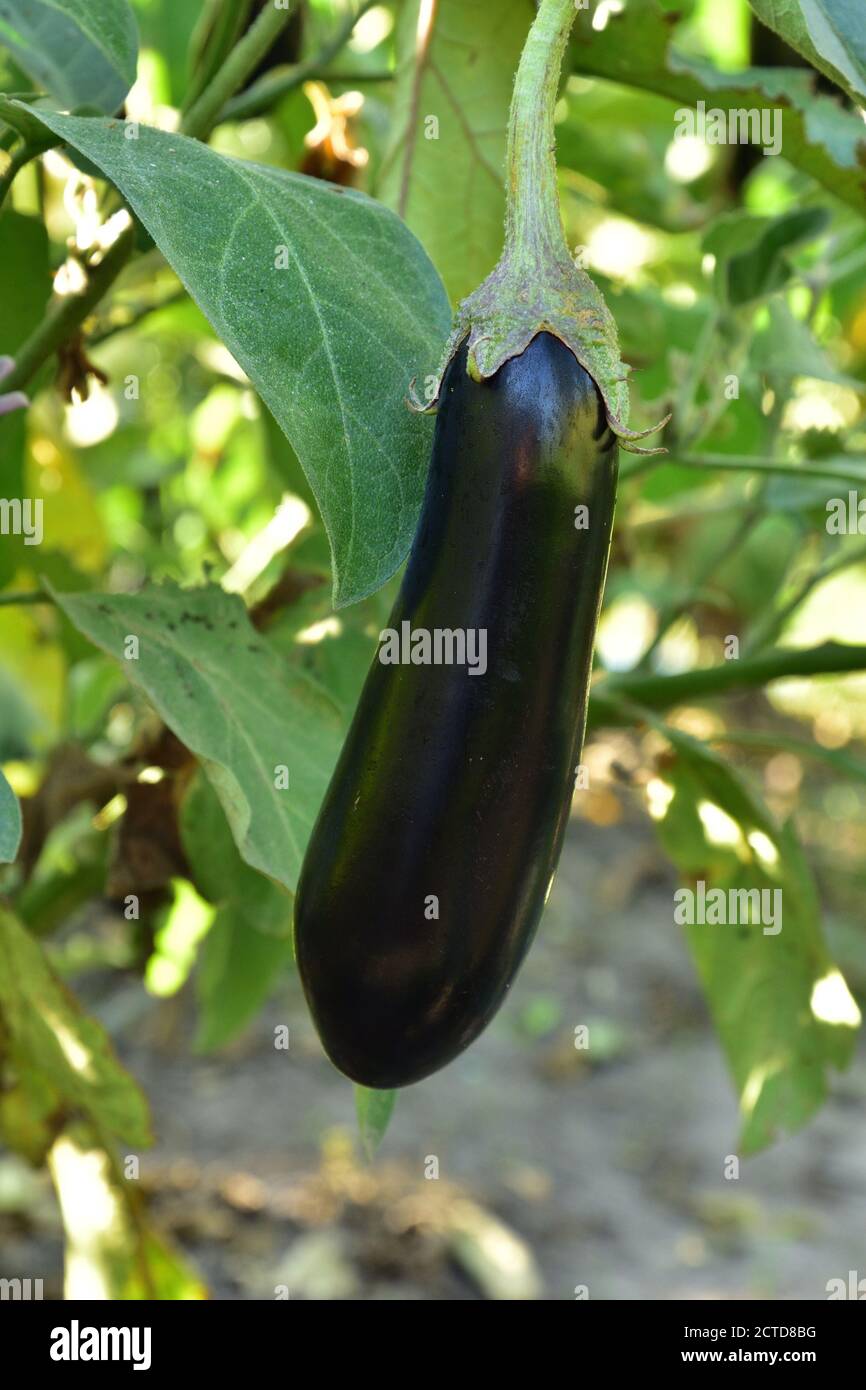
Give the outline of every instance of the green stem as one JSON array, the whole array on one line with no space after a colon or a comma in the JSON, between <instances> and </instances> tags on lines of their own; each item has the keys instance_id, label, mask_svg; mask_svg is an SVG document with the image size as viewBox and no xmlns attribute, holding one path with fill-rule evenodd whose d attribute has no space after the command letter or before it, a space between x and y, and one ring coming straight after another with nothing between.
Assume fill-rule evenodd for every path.
<instances>
[{"instance_id":1,"label":"green stem","mask_svg":"<svg viewBox=\"0 0 866 1390\"><path fill-rule=\"evenodd\" d=\"M866 671L866 646L849 645L831 641L812 648L777 648L750 657L670 675L651 675L633 672L606 676L591 692L590 723L593 727L627 724L631 722L620 701L632 701L653 710L663 709L692 700L708 698L738 690L761 688L773 681L788 677L808 677Z\"/></svg>"},{"instance_id":2,"label":"green stem","mask_svg":"<svg viewBox=\"0 0 866 1390\"><path fill-rule=\"evenodd\" d=\"M231 52L222 66L199 98L184 115L180 128L183 134L204 140L217 121L224 107L269 50L291 16L293 5L277 9L271 0Z\"/></svg>"},{"instance_id":3,"label":"green stem","mask_svg":"<svg viewBox=\"0 0 866 1390\"><path fill-rule=\"evenodd\" d=\"M862 486L866 479L866 472L847 467L847 460L837 463L831 458L801 463L793 463L766 457L729 454L696 454L680 453L674 450L670 455L646 460L624 461L620 468L620 480L632 478L652 467L663 464L698 469L775 474L797 479L813 477L851 482Z\"/></svg>"},{"instance_id":4,"label":"green stem","mask_svg":"<svg viewBox=\"0 0 866 1390\"><path fill-rule=\"evenodd\" d=\"M198 99L209 84L246 27L252 0L218 0L217 4L204 11L201 20L194 30L190 43L192 58L192 74L184 96L182 111L188 110ZM200 30L199 25L203 26L204 32Z\"/></svg>"},{"instance_id":5,"label":"green stem","mask_svg":"<svg viewBox=\"0 0 866 1390\"><path fill-rule=\"evenodd\" d=\"M243 119L260 113L271 108L281 97L300 86L304 82L320 74L347 43L361 17L377 4L380 0L363 0L357 9L347 16L336 34L315 54L306 60L287 69L266 74L246 91L242 92L226 105L223 115L224 120Z\"/></svg>"},{"instance_id":6,"label":"green stem","mask_svg":"<svg viewBox=\"0 0 866 1390\"><path fill-rule=\"evenodd\" d=\"M39 147L32 146L25 142L12 152L8 163L0 176L0 209L8 194L17 175L40 151Z\"/></svg>"},{"instance_id":7,"label":"green stem","mask_svg":"<svg viewBox=\"0 0 866 1390\"><path fill-rule=\"evenodd\" d=\"M507 194L505 233L505 255L515 263L521 262L531 275L533 267L571 260L561 222L555 160L554 116L560 71L570 31L576 15L574 0L542 0L524 46L514 84L510 112L506 160Z\"/></svg>"},{"instance_id":8,"label":"green stem","mask_svg":"<svg viewBox=\"0 0 866 1390\"><path fill-rule=\"evenodd\" d=\"M12 606L36 604L43 603L50 604L54 602L52 597L40 590L16 591L6 593L0 593L0 606Z\"/></svg>"},{"instance_id":9,"label":"green stem","mask_svg":"<svg viewBox=\"0 0 866 1390\"><path fill-rule=\"evenodd\" d=\"M84 288L79 292L53 299L42 322L17 352L13 370L3 381L3 393L21 389L29 383L39 369L75 331L105 294L125 265L133 249L135 238L134 224L130 223L107 251L98 265L90 269Z\"/></svg>"}]
</instances>

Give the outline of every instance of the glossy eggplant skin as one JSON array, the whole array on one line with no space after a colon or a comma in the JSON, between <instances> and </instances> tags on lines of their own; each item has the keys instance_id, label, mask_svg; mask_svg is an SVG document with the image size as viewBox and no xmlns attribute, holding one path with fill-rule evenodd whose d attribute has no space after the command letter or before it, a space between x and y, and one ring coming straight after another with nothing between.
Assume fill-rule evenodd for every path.
<instances>
[{"instance_id":1,"label":"glossy eggplant skin","mask_svg":"<svg viewBox=\"0 0 866 1390\"><path fill-rule=\"evenodd\" d=\"M583 738L593 646L609 551L616 487L617 450L595 385L565 344L542 332L486 382L474 382L467 373L465 345L444 377L423 511L400 592L388 624L393 629L487 629L487 673L472 675L467 665L385 665L376 655L310 841L296 898L295 941L300 976L318 1031L332 1062L350 1078L369 1087L388 1088L414 1083L450 1062L483 1030L501 1004L534 935L558 860ZM576 508L588 507L588 526L576 525Z\"/></svg>"}]
</instances>

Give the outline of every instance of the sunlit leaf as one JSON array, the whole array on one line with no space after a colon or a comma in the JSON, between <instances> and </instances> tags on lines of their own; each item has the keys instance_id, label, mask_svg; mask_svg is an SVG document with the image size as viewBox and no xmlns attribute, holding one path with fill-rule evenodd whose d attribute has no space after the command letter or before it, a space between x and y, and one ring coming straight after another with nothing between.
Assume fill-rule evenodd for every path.
<instances>
[{"instance_id":1,"label":"sunlit leaf","mask_svg":"<svg viewBox=\"0 0 866 1390\"><path fill-rule=\"evenodd\" d=\"M686 734L664 728L676 756L665 760L649 790L649 802L663 845L693 891L696 913L699 894L720 890L738 908L721 923L689 921L684 928L739 1095L742 1120L741 1147L747 1153L764 1147L782 1132L800 1128L827 1098L829 1068L845 1068L852 1057L860 1013L823 940L817 892L791 823L779 828L759 800L723 759ZM751 893L761 912L743 922L742 897L731 899L730 894Z\"/></svg>"},{"instance_id":2,"label":"sunlit leaf","mask_svg":"<svg viewBox=\"0 0 866 1390\"><path fill-rule=\"evenodd\" d=\"M0 909L0 1056L8 1087L19 1087L31 1115L45 1123L44 1138L49 1139L48 1116L61 1124L66 1113L87 1115L101 1132L141 1148L150 1143L147 1105L135 1082L116 1060L103 1026L83 1013L74 998L55 977L39 944L8 911ZM15 1146L17 1129L3 1116L5 1142Z\"/></svg>"}]
</instances>

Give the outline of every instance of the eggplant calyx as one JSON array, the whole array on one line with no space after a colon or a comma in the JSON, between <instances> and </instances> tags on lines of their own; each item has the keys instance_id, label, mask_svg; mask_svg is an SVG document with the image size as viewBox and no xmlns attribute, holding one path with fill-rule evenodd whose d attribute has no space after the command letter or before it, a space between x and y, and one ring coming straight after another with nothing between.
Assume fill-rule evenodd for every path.
<instances>
[{"instance_id":1,"label":"eggplant calyx","mask_svg":"<svg viewBox=\"0 0 866 1390\"><path fill-rule=\"evenodd\" d=\"M458 306L453 327L427 399L420 399L412 382L407 400L412 409L426 414L437 410L443 378L452 359L468 339L467 370L475 382L494 376L504 362L523 353L532 339L544 331L560 339L595 382L604 403L608 424L625 450L641 454L666 453L664 448L641 449L635 442L657 432L671 416L642 431L628 429L628 373L633 369L621 360L615 323L602 295L587 273L565 256L545 259L542 264L526 265L527 256L512 256L507 249L499 263L483 284Z\"/></svg>"},{"instance_id":2,"label":"eggplant calyx","mask_svg":"<svg viewBox=\"0 0 866 1390\"><path fill-rule=\"evenodd\" d=\"M435 411L447 366L468 338L467 371L476 382L491 378L508 359L521 355L534 337L544 331L560 339L592 378L603 401L609 426L625 450L646 454L664 453L664 449L642 449L634 442L658 431L666 420L642 432L628 429L628 365L621 361L615 322L601 293L585 270L574 262L564 235L560 214L555 155L555 109L561 64L576 11L574 0L539 0L538 11L524 46L514 83L507 140L505 242L501 260L481 286L460 304L442 362L422 402L410 386L409 406L422 412Z\"/></svg>"}]
</instances>

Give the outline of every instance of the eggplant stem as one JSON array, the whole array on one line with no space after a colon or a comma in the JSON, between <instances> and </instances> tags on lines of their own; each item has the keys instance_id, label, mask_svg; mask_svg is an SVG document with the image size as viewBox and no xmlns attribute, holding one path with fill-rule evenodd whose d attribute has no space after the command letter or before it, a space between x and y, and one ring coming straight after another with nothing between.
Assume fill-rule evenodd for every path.
<instances>
[{"instance_id":1,"label":"eggplant stem","mask_svg":"<svg viewBox=\"0 0 866 1390\"><path fill-rule=\"evenodd\" d=\"M568 38L576 13L574 0L541 0L538 13L529 31L516 74L510 110L506 163L507 187L505 234L505 254L511 261L524 263L527 269L571 258L561 222L556 172L554 118L560 72Z\"/></svg>"}]
</instances>

